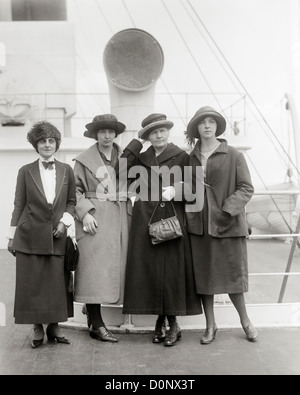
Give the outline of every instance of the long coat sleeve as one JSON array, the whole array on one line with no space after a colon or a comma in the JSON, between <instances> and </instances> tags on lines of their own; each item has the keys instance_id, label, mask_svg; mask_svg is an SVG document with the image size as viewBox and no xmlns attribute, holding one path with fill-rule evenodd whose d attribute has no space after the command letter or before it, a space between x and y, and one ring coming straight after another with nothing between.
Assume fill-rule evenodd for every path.
<instances>
[{"instance_id":1,"label":"long coat sleeve","mask_svg":"<svg viewBox=\"0 0 300 395\"><path fill-rule=\"evenodd\" d=\"M16 227L12 248L17 251L28 254L47 255L65 255L65 242L66 235L59 239L53 238L53 231L65 213L66 212L74 216L76 202L75 181L72 168L67 164L55 160L56 172L56 196L52 206L49 205L46 198L39 170L38 160L30 164L24 166L19 170L15 194L14 205L11 222L11 226Z\"/></svg>"},{"instance_id":2,"label":"long coat sleeve","mask_svg":"<svg viewBox=\"0 0 300 395\"><path fill-rule=\"evenodd\" d=\"M208 231L210 235L218 238L248 236L248 227L246 222L245 211L246 204L250 201L254 191L249 170L244 155L232 147L227 145L226 141L220 139L221 143L217 150L208 158L206 169L206 179L205 188L207 196L208 206ZM201 211L187 212L188 231L193 234L198 235L203 235L203 220ZM194 168L201 166L201 157L197 145L190 155L190 165Z\"/></svg>"}]
</instances>

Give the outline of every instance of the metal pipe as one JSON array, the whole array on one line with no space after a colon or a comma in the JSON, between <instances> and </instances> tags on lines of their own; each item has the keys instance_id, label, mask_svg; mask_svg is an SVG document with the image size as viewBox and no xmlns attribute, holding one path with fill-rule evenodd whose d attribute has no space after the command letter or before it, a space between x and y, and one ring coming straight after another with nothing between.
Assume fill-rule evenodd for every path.
<instances>
[{"instance_id":1,"label":"metal pipe","mask_svg":"<svg viewBox=\"0 0 300 395\"><path fill-rule=\"evenodd\" d=\"M12 7L11 0L1 0L0 5L0 21L12 21Z\"/></svg>"},{"instance_id":2,"label":"metal pipe","mask_svg":"<svg viewBox=\"0 0 300 395\"><path fill-rule=\"evenodd\" d=\"M290 273L290 271L291 267L295 251L298 240L295 238L294 237L292 244L288 260L285 272L287 273L285 274ZM279 296L278 303L282 303L285 292L286 287L288 278L288 275L285 275L283 279L283 280ZM300 215L298 218L296 229L296 233L299 233L300 229Z\"/></svg>"},{"instance_id":3,"label":"metal pipe","mask_svg":"<svg viewBox=\"0 0 300 395\"><path fill-rule=\"evenodd\" d=\"M274 273L249 273L249 276L288 276L295 276L300 275L300 272L289 272L288 274L285 272L278 272Z\"/></svg>"},{"instance_id":4,"label":"metal pipe","mask_svg":"<svg viewBox=\"0 0 300 395\"><path fill-rule=\"evenodd\" d=\"M292 120L293 128L294 145L295 149L296 163L297 168L299 169L300 163L300 128L298 115L295 103L293 98L291 94L286 93L285 96L288 102L288 108L289 108ZM298 182L300 182L300 178L299 173L297 174Z\"/></svg>"},{"instance_id":5,"label":"metal pipe","mask_svg":"<svg viewBox=\"0 0 300 395\"><path fill-rule=\"evenodd\" d=\"M300 195L300 191L299 189L295 190L297 189L293 190L274 190L260 191L256 191L255 190L254 195Z\"/></svg>"},{"instance_id":6,"label":"metal pipe","mask_svg":"<svg viewBox=\"0 0 300 395\"><path fill-rule=\"evenodd\" d=\"M289 234L270 234L264 235L266 234L260 235L250 235L246 238L251 239L260 239L277 238L284 238L291 237L295 238L300 237L300 234L298 233L293 233Z\"/></svg>"}]
</instances>

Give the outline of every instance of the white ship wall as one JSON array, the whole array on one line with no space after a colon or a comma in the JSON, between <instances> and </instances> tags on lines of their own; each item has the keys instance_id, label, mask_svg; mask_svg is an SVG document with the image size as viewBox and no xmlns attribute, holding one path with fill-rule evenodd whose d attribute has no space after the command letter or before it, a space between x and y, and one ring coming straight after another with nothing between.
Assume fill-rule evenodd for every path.
<instances>
[{"instance_id":1,"label":"white ship wall","mask_svg":"<svg viewBox=\"0 0 300 395\"><path fill-rule=\"evenodd\" d=\"M42 119L47 118L59 128L63 136L70 134L70 119L76 112L76 102L74 94L76 87L74 26L67 22L0 22L0 40L5 50L5 62L1 65L0 82L0 108L1 122L12 117L17 119L23 118L25 126L0 126L0 178L1 182L0 237L0 248L6 248L7 244L6 234L9 227L13 204L17 173L21 166L37 159L37 155L32 147L27 141L27 132L33 123ZM64 142L64 148L57 159L70 159L74 144Z\"/></svg>"}]
</instances>

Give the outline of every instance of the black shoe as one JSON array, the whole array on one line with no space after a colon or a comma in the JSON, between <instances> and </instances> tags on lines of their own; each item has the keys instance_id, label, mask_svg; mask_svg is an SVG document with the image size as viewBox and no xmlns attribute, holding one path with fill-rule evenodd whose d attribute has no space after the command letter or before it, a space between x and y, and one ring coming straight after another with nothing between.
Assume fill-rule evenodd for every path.
<instances>
[{"instance_id":1,"label":"black shoe","mask_svg":"<svg viewBox=\"0 0 300 395\"><path fill-rule=\"evenodd\" d=\"M164 317L159 317L156 322L155 330L154 335L152 341L155 344L159 344L163 342L164 342L166 335L166 318Z\"/></svg>"},{"instance_id":2,"label":"black shoe","mask_svg":"<svg viewBox=\"0 0 300 395\"><path fill-rule=\"evenodd\" d=\"M70 345L71 344L69 340L66 337L62 336L58 336L57 333L59 329L58 325L54 325L50 324L47 328L46 332L47 336L49 342L52 342L56 340L59 343Z\"/></svg>"},{"instance_id":3,"label":"black shoe","mask_svg":"<svg viewBox=\"0 0 300 395\"><path fill-rule=\"evenodd\" d=\"M42 325L34 325L34 329L33 327L34 333L33 338L32 338L31 342L31 346L34 350L35 349L39 347L43 344L44 338L44 330Z\"/></svg>"},{"instance_id":4,"label":"black shoe","mask_svg":"<svg viewBox=\"0 0 300 395\"><path fill-rule=\"evenodd\" d=\"M258 332L252 324L250 323L248 326L244 327L243 328L246 334L247 338L250 342L256 342L258 338Z\"/></svg>"},{"instance_id":5,"label":"black shoe","mask_svg":"<svg viewBox=\"0 0 300 395\"><path fill-rule=\"evenodd\" d=\"M181 330L175 318L175 321L170 323L170 329L165 339L165 343L163 344L167 347L170 347L175 345L177 341L181 340Z\"/></svg>"},{"instance_id":6,"label":"black shoe","mask_svg":"<svg viewBox=\"0 0 300 395\"><path fill-rule=\"evenodd\" d=\"M96 329L92 327L90 329L90 336L94 339L98 340L99 341L115 343L119 341L117 337L115 337L110 331L109 332L105 326L97 329Z\"/></svg>"},{"instance_id":7,"label":"black shoe","mask_svg":"<svg viewBox=\"0 0 300 395\"><path fill-rule=\"evenodd\" d=\"M212 327L214 328L208 328L206 329L203 337L201 338L200 343L204 345L206 345L212 343L216 336L217 329L219 328L215 327Z\"/></svg>"},{"instance_id":8,"label":"black shoe","mask_svg":"<svg viewBox=\"0 0 300 395\"><path fill-rule=\"evenodd\" d=\"M41 340L32 340L31 343L31 348L34 349L39 348L43 343L43 339Z\"/></svg>"}]
</instances>

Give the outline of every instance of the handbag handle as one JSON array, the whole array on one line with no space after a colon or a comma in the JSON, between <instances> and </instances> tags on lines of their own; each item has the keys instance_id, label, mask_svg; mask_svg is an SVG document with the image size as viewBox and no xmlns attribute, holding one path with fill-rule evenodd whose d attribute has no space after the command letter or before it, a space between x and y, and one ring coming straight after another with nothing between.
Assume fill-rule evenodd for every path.
<instances>
[{"instance_id":1,"label":"handbag handle","mask_svg":"<svg viewBox=\"0 0 300 395\"><path fill-rule=\"evenodd\" d=\"M148 225L150 225L156 211L159 204L160 204L160 199L157 203L155 208L152 214L148 223ZM177 213L174 205L172 201L170 201L171 204L174 211L176 217L177 217Z\"/></svg>"}]
</instances>

